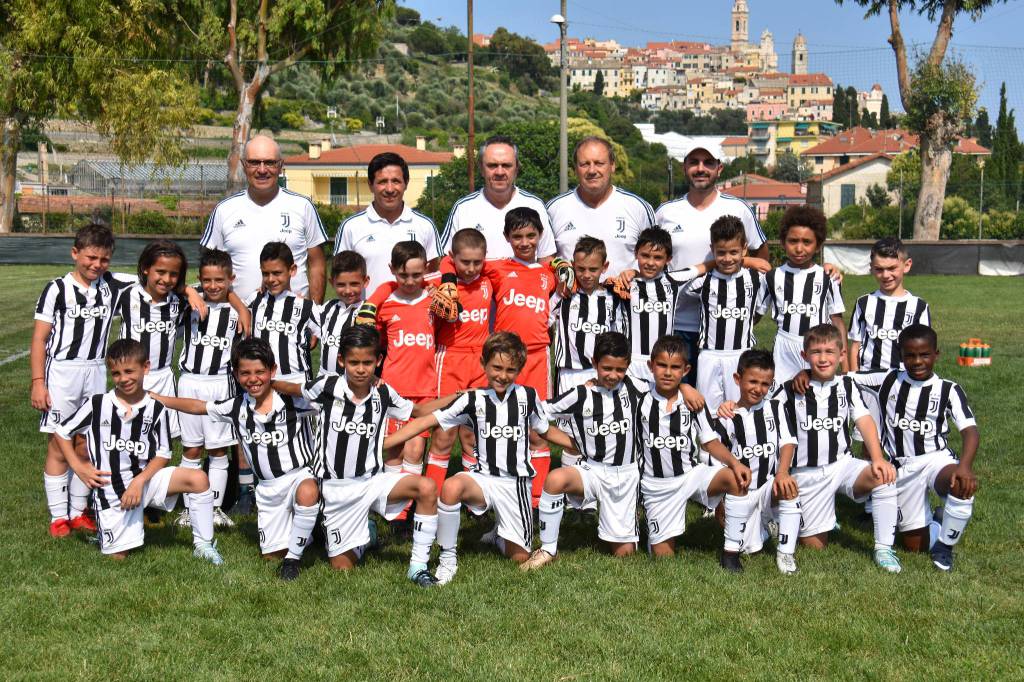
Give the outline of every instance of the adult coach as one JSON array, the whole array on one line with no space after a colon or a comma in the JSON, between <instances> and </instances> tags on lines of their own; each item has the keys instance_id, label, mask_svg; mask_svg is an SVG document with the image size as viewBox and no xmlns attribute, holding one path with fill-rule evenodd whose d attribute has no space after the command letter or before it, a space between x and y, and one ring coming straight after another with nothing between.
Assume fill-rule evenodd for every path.
<instances>
[{"instance_id":1,"label":"adult coach","mask_svg":"<svg viewBox=\"0 0 1024 682\"><path fill-rule=\"evenodd\" d=\"M765 259L769 257L766 239L752 209L741 199L718 191L716 183L722 171L724 156L721 146L716 143L702 143L691 146L684 157L683 165L689 188L683 197L662 204L655 213L655 222L671 234L673 249L671 268L678 269L712 258L710 228L715 219L727 215L735 216L743 223L750 255ZM692 369L686 378L691 385L695 382L699 350L699 299L680 295L677 304L675 331L686 340Z\"/></svg>"},{"instance_id":2,"label":"adult coach","mask_svg":"<svg viewBox=\"0 0 1024 682\"><path fill-rule=\"evenodd\" d=\"M222 200L212 211L200 243L202 248L226 251L231 257L235 276L234 291L244 300L259 289L262 281L259 256L264 246L271 241L285 242L292 252L297 271L291 282L291 290L322 304L325 290L325 257L322 244L327 241L326 233L314 205L307 197L279 187L278 182L283 166L279 145L271 138L260 135L249 140L243 152L242 163L247 183L247 189Z\"/></svg>"},{"instance_id":3,"label":"adult coach","mask_svg":"<svg viewBox=\"0 0 1024 682\"><path fill-rule=\"evenodd\" d=\"M580 237L589 236L602 240L606 246L609 264L607 275L616 276L634 262L634 249L639 233L655 223L655 214L651 205L640 197L613 185L612 178L615 171L615 157L613 148L607 140L596 136L582 138L576 145L573 156L578 183L576 188L553 199L546 205L558 255L572 262L574 248Z\"/></svg>"},{"instance_id":4,"label":"adult coach","mask_svg":"<svg viewBox=\"0 0 1024 682\"><path fill-rule=\"evenodd\" d=\"M403 200L409 179L409 170L406 160L396 153L384 152L373 157L367 167L367 180L373 199L370 206L344 220L337 231L334 248L336 254L344 249L358 252L366 261L369 280L367 292L372 294L380 284L394 280L390 268L392 249L400 241L417 241L424 247L428 260L428 270L434 270L440 255L437 230L431 219L409 207Z\"/></svg>"},{"instance_id":5,"label":"adult coach","mask_svg":"<svg viewBox=\"0 0 1024 682\"><path fill-rule=\"evenodd\" d=\"M513 257L513 251L504 236L504 222L506 213L513 208L526 207L536 210L541 218L543 229L537 248L537 259L544 263L555 255L555 244L544 203L540 198L522 190L515 185L519 169L518 151L512 139L507 136L493 136L484 142L479 151L479 162L485 188L460 198L453 207L441 236L441 253L449 253L453 235L462 228L474 228L482 232L487 242L487 260Z\"/></svg>"}]
</instances>

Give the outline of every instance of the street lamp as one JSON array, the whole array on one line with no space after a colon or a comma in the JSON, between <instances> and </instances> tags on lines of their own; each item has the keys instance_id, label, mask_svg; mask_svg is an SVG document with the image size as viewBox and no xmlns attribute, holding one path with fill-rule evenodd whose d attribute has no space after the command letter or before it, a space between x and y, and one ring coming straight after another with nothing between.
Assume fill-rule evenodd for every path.
<instances>
[{"instance_id":1,"label":"street lamp","mask_svg":"<svg viewBox=\"0 0 1024 682\"><path fill-rule=\"evenodd\" d=\"M560 32L560 94L559 169L559 193L567 192L568 182L567 168L568 164L567 113L567 92L568 66L566 36L567 37L566 0L561 0L561 13L552 16L550 22L559 26Z\"/></svg>"}]
</instances>

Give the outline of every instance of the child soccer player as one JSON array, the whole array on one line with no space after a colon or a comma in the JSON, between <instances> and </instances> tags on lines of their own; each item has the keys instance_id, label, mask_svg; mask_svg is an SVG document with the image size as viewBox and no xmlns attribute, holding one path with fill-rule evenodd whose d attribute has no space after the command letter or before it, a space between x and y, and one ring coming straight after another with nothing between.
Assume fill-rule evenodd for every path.
<instances>
[{"instance_id":1,"label":"child soccer player","mask_svg":"<svg viewBox=\"0 0 1024 682\"><path fill-rule=\"evenodd\" d=\"M311 370L310 352L315 345L315 338L320 335L320 322L316 304L310 299L297 297L290 289L290 282L296 271L291 250L285 242L268 242L259 254L263 288L248 304L252 315L253 336L266 341L273 350L280 373L279 380L303 384L309 377Z\"/></svg>"},{"instance_id":2,"label":"child soccer player","mask_svg":"<svg viewBox=\"0 0 1024 682\"><path fill-rule=\"evenodd\" d=\"M796 482L789 473L797 441L791 431L782 406L777 400L766 399L774 384L774 361L770 352L758 349L748 349L739 356L733 379L739 390L739 401L725 403L732 413L732 417L719 417L718 424L724 443L738 460L744 463L751 471L751 483L748 492L750 515L745 522L744 537L740 550L747 555L757 552L763 548L763 532L772 516L772 507L778 507L779 529L776 564L782 574L793 574L797 572L794 554L800 527L800 504Z\"/></svg>"},{"instance_id":3,"label":"child soccer player","mask_svg":"<svg viewBox=\"0 0 1024 682\"><path fill-rule=\"evenodd\" d=\"M229 362L233 346L240 336L238 313L227 301L234 278L231 258L225 251L205 250L200 258L199 279L207 310L205 317L196 309L187 310L187 333L179 358L178 396L206 401L219 401L231 397L234 392L234 381L230 374ZM231 527L235 523L221 510L228 477L228 449L238 442L231 425L203 416L187 414L179 415L183 450L181 466L186 469L200 469L204 446L209 459L209 476L214 498L214 525L220 527ZM185 496L186 507L177 521L180 526L189 526L189 497Z\"/></svg>"},{"instance_id":4,"label":"child soccer player","mask_svg":"<svg viewBox=\"0 0 1024 682\"><path fill-rule=\"evenodd\" d=\"M332 569L349 570L359 561L371 539L368 523L371 510L389 520L398 516L410 499L417 502L413 523L412 554L407 577L421 587L431 587L437 582L427 569L430 549L437 531L436 490L430 479L405 471L386 471L382 456L385 419L408 420L413 412L413 404L385 383L376 383L375 369L381 359L379 334L371 327L358 325L341 332L338 349L340 374L324 375L304 386L275 382L275 388L285 394L304 397L322 411L319 462L327 549Z\"/></svg>"},{"instance_id":5,"label":"child soccer player","mask_svg":"<svg viewBox=\"0 0 1024 682\"><path fill-rule=\"evenodd\" d=\"M803 358L803 337L812 326L827 323L834 324L840 331L842 339L846 333L842 315L845 311L839 283L828 276L822 267L814 263L814 258L824 245L826 236L826 218L820 210L809 206L791 206L783 215L780 231L780 238L786 257L786 263L766 274L766 292L757 313L764 314L769 308L779 328L774 343L775 377L778 384L788 380L808 365Z\"/></svg>"},{"instance_id":6,"label":"child soccer player","mask_svg":"<svg viewBox=\"0 0 1024 682\"><path fill-rule=\"evenodd\" d=\"M470 390L460 395L446 408L413 420L385 439L384 448L394 447L415 437L425 429L440 426L443 430L466 425L474 430L477 447L477 463L473 471L458 473L445 481L438 506L437 541L441 550L436 576L439 584L449 583L457 572L457 540L462 503L478 516L493 508L497 522L496 543L501 553L520 564L528 558L533 539L533 516L531 508L531 480L536 473L531 461L532 449L527 440L527 433L532 429L560 447L571 447L571 440L555 427L551 427L544 405L534 388L514 383L527 358L526 345L512 332L499 332L488 338L480 359L488 381L488 388Z\"/></svg>"},{"instance_id":7,"label":"child soccer player","mask_svg":"<svg viewBox=\"0 0 1024 682\"><path fill-rule=\"evenodd\" d=\"M353 251L340 251L334 255L331 264L331 283L338 298L332 299L323 305L320 312L321 328L321 336L320 375L337 375L339 370L339 361L338 354L341 334L354 324L356 313L364 299L366 287L369 281L366 262L362 255Z\"/></svg>"},{"instance_id":8,"label":"child soccer player","mask_svg":"<svg viewBox=\"0 0 1024 682\"><path fill-rule=\"evenodd\" d=\"M747 250L745 229L741 219L727 214L715 220L710 229L712 249L715 263L714 270L694 279L683 289L683 294L700 300L700 329L699 336L700 358L697 371L696 385L712 412L725 400L736 401L739 396L739 385L734 379L740 355L755 345L754 327L760 318L757 311L765 294L765 279L761 273L744 267L744 255Z\"/></svg>"},{"instance_id":9,"label":"child soccer player","mask_svg":"<svg viewBox=\"0 0 1024 682\"><path fill-rule=\"evenodd\" d=\"M598 537L608 543L613 556L625 556L633 553L639 538L636 517L637 492L640 478L634 426L634 413L641 394L626 378L630 357L630 344L622 333L608 332L597 336L592 355L596 377L590 384L575 386L546 404L549 415L564 418L574 442L583 456L582 461L553 470L545 482L539 508L541 546L519 567L525 571L538 569L554 561L565 502L578 509L598 505Z\"/></svg>"},{"instance_id":10,"label":"child soccer player","mask_svg":"<svg viewBox=\"0 0 1024 682\"><path fill-rule=\"evenodd\" d=\"M861 504L869 495L873 498L874 556L876 564L887 572L898 573L902 568L892 549L898 515L894 469L883 456L873 422L861 396L861 392L851 376L837 376L843 350L841 329L831 324L820 324L809 329L803 337L803 357L811 366L808 374L801 373L778 388L773 397L783 403L791 431L798 437L797 451L790 472L784 472L780 464L778 476L789 473L796 482L800 493L802 519L800 535L802 545L820 549L827 545L829 531L836 527L835 498L838 492ZM870 462L852 457L850 426L851 421L860 430ZM810 381L805 391L799 392L796 387L809 375Z\"/></svg>"},{"instance_id":11,"label":"child soccer player","mask_svg":"<svg viewBox=\"0 0 1024 682\"><path fill-rule=\"evenodd\" d=\"M863 372L852 375L858 383L874 385L882 412L882 440L886 451L897 468L896 484L899 510L899 526L905 546L912 551L924 551L929 545L928 489L932 490L943 500L937 538L930 545L931 558L935 567L947 572L953 570L953 550L971 517L978 483L972 468L980 440L978 428L963 389L954 382L940 378L933 371L939 353L936 332L925 324L912 324L901 331L898 341L903 369L893 369L886 372ZM949 447L947 437L951 420L962 436L962 452L959 459ZM878 514L877 497L874 514Z\"/></svg>"},{"instance_id":12,"label":"child soccer player","mask_svg":"<svg viewBox=\"0 0 1024 682\"><path fill-rule=\"evenodd\" d=\"M751 478L751 471L733 456L722 443L706 407L690 412L680 388L689 369L685 340L672 334L659 338L652 348L649 365L653 378L651 390L642 396L636 412L636 430L642 463L640 493L647 519L650 552L656 557L673 556L675 549L675 539L685 531L687 501L693 499L707 508L716 508L725 494L725 541L719 564L731 572L743 571L738 552L744 537L744 524L750 516L749 502L745 497Z\"/></svg>"},{"instance_id":13,"label":"child soccer player","mask_svg":"<svg viewBox=\"0 0 1024 682\"><path fill-rule=\"evenodd\" d=\"M312 471L315 444L310 422L315 411L306 401L281 394L273 390L271 383L277 372L273 350L265 340L251 337L239 341L232 349L231 366L245 394L214 402L153 394L154 398L173 410L199 415L207 414L216 420L232 424L239 434L246 457L258 480L255 492L260 549L264 559L283 558L278 574L284 580L294 580L299 576L301 557L310 539L318 515L320 498L316 478Z\"/></svg>"},{"instance_id":14,"label":"child soccer player","mask_svg":"<svg viewBox=\"0 0 1024 682\"><path fill-rule=\"evenodd\" d=\"M30 348L31 386L31 405L41 412L40 431L47 434L47 450L43 476L47 502L51 517L49 532L52 537L65 537L73 530L96 531L96 524L86 512L90 489L72 472L69 479L69 467L61 452L55 432L60 423L76 412L92 395L104 392L106 385L105 351L114 307L118 298L135 280L122 281L107 271L114 248L114 237L109 227L93 222L77 232L71 251L74 268L64 276L48 282L41 293L34 315L34 329ZM85 458L84 438L78 437L75 443L79 458Z\"/></svg>"},{"instance_id":15,"label":"child soccer player","mask_svg":"<svg viewBox=\"0 0 1024 682\"><path fill-rule=\"evenodd\" d=\"M171 456L168 415L163 405L150 398L144 388L144 379L149 367L149 353L142 343L122 338L111 345L107 353L107 363L114 385L113 391L92 396L58 428L58 444L65 458L82 481L95 490L100 549L103 554L119 559L126 558L127 552L144 544L143 509L148 506L169 511L174 508L179 493L191 494L191 520L195 556L217 565L224 564L213 540L213 496L207 476L200 470L166 466ZM87 436L89 461L81 460L73 451L71 440L77 433Z\"/></svg>"}]
</instances>

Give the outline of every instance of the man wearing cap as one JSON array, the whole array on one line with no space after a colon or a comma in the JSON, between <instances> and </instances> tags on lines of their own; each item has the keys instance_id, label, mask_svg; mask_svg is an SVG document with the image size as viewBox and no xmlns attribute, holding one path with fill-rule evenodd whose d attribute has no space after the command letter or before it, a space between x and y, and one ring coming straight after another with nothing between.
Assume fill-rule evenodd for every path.
<instances>
[{"instance_id":1,"label":"man wearing cap","mask_svg":"<svg viewBox=\"0 0 1024 682\"><path fill-rule=\"evenodd\" d=\"M720 216L731 215L740 219L744 226L750 256L767 259L769 255L766 239L752 209L741 199L718 191L715 184L722 171L724 155L720 144L702 142L691 146L682 161L690 190L683 197L662 204L655 213L655 222L671 234L673 246L672 269L678 269L711 259L710 227ZM687 382L693 385L697 375L696 368L699 350L699 301L693 297L679 296L674 331L687 341L692 369L687 376Z\"/></svg>"},{"instance_id":2,"label":"man wearing cap","mask_svg":"<svg viewBox=\"0 0 1024 682\"><path fill-rule=\"evenodd\" d=\"M577 143L573 156L578 185L575 189L558 196L548 203L547 207L558 254L562 258L572 261L575 246L580 237L589 236L600 239L605 243L609 265L607 275L616 276L634 263L634 249L639 233L655 223L654 209L642 198L612 184L612 178L615 171L615 157L613 148L606 139L590 135Z\"/></svg>"}]
</instances>

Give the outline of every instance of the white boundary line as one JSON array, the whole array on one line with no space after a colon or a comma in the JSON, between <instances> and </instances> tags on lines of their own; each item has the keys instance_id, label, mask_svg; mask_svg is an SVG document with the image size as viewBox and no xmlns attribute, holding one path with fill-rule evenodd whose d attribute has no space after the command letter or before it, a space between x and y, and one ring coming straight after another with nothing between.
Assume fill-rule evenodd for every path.
<instances>
[{"instance_id":1,"label":"white boundary line","mask_svg":"<svg viewBox=\"0 0 1024 682\"><path fill-rule=\"evenodd\" d=\"M0 366L8 364L14 362L23 358L30 354L30 350L26 350L14 354L0 360Z\"/></svg>"}]
</instances>

